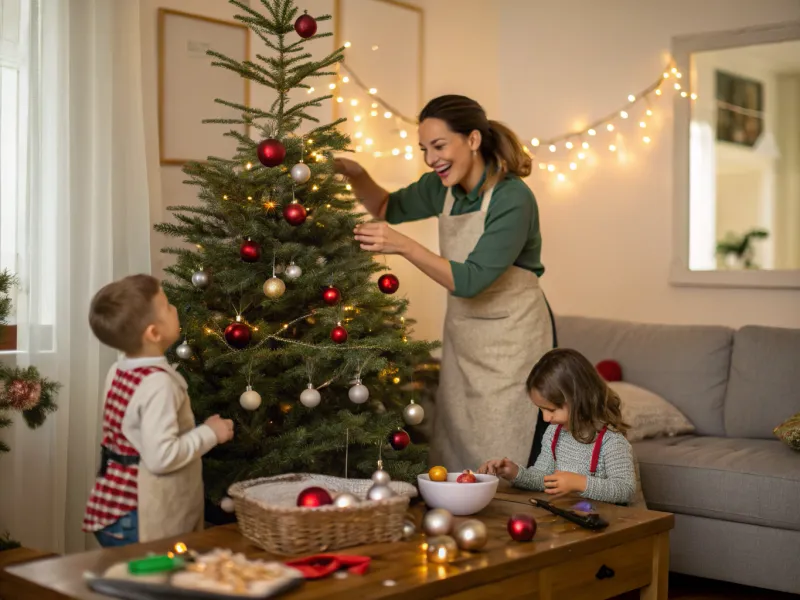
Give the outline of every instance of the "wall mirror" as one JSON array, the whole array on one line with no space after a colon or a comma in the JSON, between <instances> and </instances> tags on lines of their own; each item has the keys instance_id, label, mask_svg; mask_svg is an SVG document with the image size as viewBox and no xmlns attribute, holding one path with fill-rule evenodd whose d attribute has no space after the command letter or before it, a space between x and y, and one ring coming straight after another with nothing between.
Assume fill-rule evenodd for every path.
<instances>
[{"instance_id":1,"label":"wall mirror","mask_svg":"<svg viewBox=\"0 0 800 600\"><path fill-rule=\"evenodd\" d=\"M675 96L674 185L674 247L671 282L676 285L779 288L800 288L800 20L775 25L673 38L673 58L683 77L685 96Z\"/></svg>"}]
</instances>

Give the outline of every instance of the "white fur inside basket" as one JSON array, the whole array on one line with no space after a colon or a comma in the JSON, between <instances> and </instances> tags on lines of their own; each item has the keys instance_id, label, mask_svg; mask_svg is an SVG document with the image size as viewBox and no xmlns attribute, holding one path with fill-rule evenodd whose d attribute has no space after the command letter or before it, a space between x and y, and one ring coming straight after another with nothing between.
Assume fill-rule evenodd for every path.
<instances>
[{"instance_id":1,"label":"white fur inside basket","mask_svg":"<svg viewBox=\"0 0 800 600\"><path fill-rule=\"evenodd\" d=\"M272 506L295 507L299 493L308 487L317 486L326 489L334 496L338 493L348 492L363 500L373 483L370 479L346 479L322 475L306 474L291 476L279 476L247 488L244 492L245 497L253 499ZM414 486L405 482L391 481L390 488L399 495L404 495L410 497L416 497L418 493Z\"/></svg>"}]
</instances>

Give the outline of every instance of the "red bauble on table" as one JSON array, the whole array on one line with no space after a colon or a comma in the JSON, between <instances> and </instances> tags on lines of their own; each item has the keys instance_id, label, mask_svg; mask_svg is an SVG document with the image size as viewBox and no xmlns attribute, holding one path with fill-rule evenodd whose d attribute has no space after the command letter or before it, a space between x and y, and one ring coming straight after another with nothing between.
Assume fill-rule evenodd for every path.
<instances>
[{"instance_id":1,"label":"red bauble on table","mask_svg":"<svg viewBox=\"0 0 800 600\"><path fill-rule=\"evenodd\" d=\"M285 206L283 212L284 219L291 225L298 226L304 223L307 217L307 212L303 205L295 201L293 201Z\"/></svg>"},{"instance_id":2,"label":"red bauble on table","mask_svg":"<svg viewBox=\"0 0 800 600\"><path fill-rule=\"evenodd\" d=\"M323 291L323 300L327 305L332 306L336 305L341 299L341 293L336 287L330 286Z\"/></svg>"},{"instance_id":3,"label":"red bauble on table","mask_svg":"<svg viewBox=\"0 0 800 600\"><path fill-rule=\"evenodd\" d=\"M408 433L401 429L389 434L389 443L394 450L399 451L405 449L409 445L410 441L410 437Z\"/></svg>"},{"instance_id":4,"label":"red bauble on table","mask_svg":"<svg viewBox=\"0 0 800 600\"><path fill-rule=\"evenodd\" d=\"M316 20L305 12L295 22L294 27L297 34L304 38L308 38L314 35L317 30L317 24Z\"/></svg>"},{"instance_id":5,"label":"red bauble on table","mask_svg":"<svg viewBox=\"0 0 800 600\"><path fill-rule=\"evenodd\" d=\"M332 498L328 491L323 488L314 486L305 489L301 491L297 498L297 506L299 507L314 508L326 505L332 504Z\"/></svg>"},{"instance_id":6,"label":"red bauble on table","mask_svg":"<svg viewBox=\"0 0 800 600\"><path fill-rule=\"evenodd\" d=\"M259 244L247 238L240 246L240 257L245 262L252 263L259 260L261 253L261 249Z\"/></svg>"},{"instance_id":7,"label":"red bauble on table","mask_svg":"<svg viewBox=\"0 0 800 600\"><path fill-rule=\"evenodd\" d=\"M601 376L608 382L615 382L622 381L622 372L620 364L616 361L607 359L599 362L596 366L596 369Z\"/></svg>"},{"instance_id":8,"label":"red bauble on table","mask_svg":"<svg viewBox=\"0 0 800 600\"><path fill-rule=\"evenodd\" d=\"M228 344L234 348L241 349L245 347L249 344L251 337L251 332L249 326L240 322L231 323L225 330L224 336Z\"/></svg>"},{"instance_id":9,"label":"red bauble on table","mask_svg":"<svg viewBox=\"0 0 800 600\"><path fill-rule=\"evenodd\" d=\"M338 325L332 329L330 336L333 341L338 344L346 342L348 338L348 334L345 328L340 325Z\"/></svg>"},{"instance_id":10,"label":"red bauble on table","mask_svg":"<svg viewBox=\"0 0 800 600\"><path fill-rule=\"evenodd\" d=\"M283 161L286 155L286 148L279 140L271 138L258 143L257 154L259 160L264 166L273 167L280 165Z\"/></svg>"},{"instance_id":11,"label":"red bauble on table","mask_svg":"<svg viewBox=\"0 0 800 600\"><path fill-rule=\"evenodd\" d=\"M399 279L395 275L391 274L384 274L379 278L378 282L378 286L381 291L386 294L394 294L398 290L399 286Z\"/></svg>"},{"instance_id":12,"label":"red bauble on table","mask_svg":"<svg viewBox=\"0 0 800 600\"><path fill-rule=\"evenodd\" d=\"M535 535L537 528L537 524L534 518L526 514L514 514L509 519L507 525L508 532L512 539L519 542L524 542L531 541Z\"/></svg>"}]
</instances>

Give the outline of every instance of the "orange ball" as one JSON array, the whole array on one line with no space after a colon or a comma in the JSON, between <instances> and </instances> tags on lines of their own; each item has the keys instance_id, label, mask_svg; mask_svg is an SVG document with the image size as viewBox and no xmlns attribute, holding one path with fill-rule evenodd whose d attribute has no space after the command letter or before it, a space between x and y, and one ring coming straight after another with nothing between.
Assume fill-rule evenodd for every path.
<instances>
[{"instance_id":1,"label":"orange ball","mask_svg":"<svg viewBox=\"0 0 800 600\"><path fill-rule=\"evenodd\" d=\"M435 466L431 468L428 474L431 481L443 482L447 480L447 471L444 467L440 466Z\"/></svg>"}]
</instances>

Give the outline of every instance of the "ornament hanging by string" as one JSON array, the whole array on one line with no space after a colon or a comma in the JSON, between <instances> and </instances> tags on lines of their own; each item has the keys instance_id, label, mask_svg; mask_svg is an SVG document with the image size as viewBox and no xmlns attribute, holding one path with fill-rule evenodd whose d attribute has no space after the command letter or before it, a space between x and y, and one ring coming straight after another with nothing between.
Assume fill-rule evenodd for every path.
<instances>
[{"instance_id":1,"label":"ornament hanging by string","mask_svg":"<svg viewBox=\"0 0 800 600\"><path fill-rule=\"evenodd\" d=\"M302 15L295 21L294 28L297 34L301 37L306 39L312 37L317 31L317 21L306 12L305 10L303 15Z\"/></svg>"},{"instance_id":2,"label":"ornament hanging by string","mask_svg":"<svg viewBox=\"0 0 800 600\"><path fill-rule=\"evenodd\" d=\"M390 273L391 274L385 274L380 277L378 281L378 286L381 292L385 294L394 294L399 288L399 279L395 275Z\"/></svg>"},{"instance_id":3,"label":"ornament hanging by string","mask_svg":"<svg viewBox=\"0 0 800 600\"><path fill-rule=\"evenodd\" d=\"M332 306L336 305L341 299L341 293L335 286L329 285L323 292L323 300L327 305Z\"/></svg>"},{"instance_id":4,"label":"ornament hanging by string","mask_svg":"<svg viewBox=\"0 0 800 600\"><path fill-rule=\"evenodd\" d=\"M290 175L296 184L304 184L310 179L311 175L310 168L303 161L303 156L305 152L305 139L303 136L302 141L302 147L300 162L293 166L290 171Z\"/></svg>"},{"instance_id":5,"label":"ornament hanging by string","mask_svg":"<svg viewBox=\"0 0 800 600\"><path fill-rule=\"evenodd\" d=\"M285 271L285 274L288 280L296 280L302 276L302 270L300 266L296 265L293 260L288 266Z\"/></svg>"},{"instance_id":6,"label":"ornament hanging by string","mask_svg":"<svg viewBox=\"0 0 800 600\"><path fill-rule=\"evenodd\" d=\"M273 254L273 272L272 277L266 280L263 286L263 292L269 299L276 299L281 297L284 293L286 289L285 283L281 279L276 276L275 267L275 254Z\"/></svg>"},{"instance_id":7,"label":"ornament hanging by string","mask_svg":"<svg viewBox=\"0 0 800 600\"><path fill-rule=\"evenodd\" d=\"M292 201L284 207L283 212L284 219L291 225L296 227L303 224L307 217L307 212L304 206L298 202L294 195L294 189L293 187L292 196Z\"/></svg>"},{"instance_id":8,"label":"ornament hanging by string","mask_svg":"<svg viewBox=\"0 0 800 600\"><path fill-rule=\"evenodd\" d=\"M237 349L243 349L248 345L251 339L251 331L248 325L241 322L241 316L237 316L236 321L227 326L224 332L224 336L227 343L231 346Z\"/></svg>"},{"instance_id":9,"label":"ornament hanging by string","mask_svg":"<svg viewBox=\"0 0 800 600\"><path fill-rule=\"evenodd\" d=\"M339 322L336 327L331 330L330 337L333 342L337 344L341 344L347 341L348 337L348 333L344 327Z\"/></svg>"},{"instance_id":10,"label":"ornament hanging by string","mask_svg":"<svg viewBox=\"0 0 800 600\"><path fill-rule=\"evenodd\" d=\"M258 409L261 404L262 400L261 396L257 392L252 389L251 381L252 369L252 361L248 366L247 382L246 391L241 394L239 401L242 408L251 411Z\"/></svg>"},{"instance_id":11,"label":"ornament hanging by string","mask_svg":"<svg viewBox=\"0 0 800 600\"><path fill-rule=\"evenodd\" d=\"M258 144L257 153L259 161L266 167L274 167L280 165L283 161L286 155L286 149L282 142L274 138L270 138L262 141Z\"/></svg>"},{"instance_id":12,"label":"ornament hanging by string","mask_svg":"<svg viewBox=\"0 0 800 600\"><path fill-rule=\"evenodd\" d=\"M261 249L259 243L252 241L249 237L240 245L240 257L244 262L251 263L258 261L261 255Z\"/></svg>"},{"instance_id":13,"label":"ornament hanging by string","mask_svg":"<svg viewBox=\"0 0 800 600\"><path fill-rule=\"evenodd\" d=\"M334 501L334 505L340 508L348 508L354 506L360 502L360 501L355 495L345 492L338 495ZM345 480L348 476L349 444L349 427L346 431L345 458Z\"/></svg>"},{"instance_id":14,"label":"ornament hanging by string","mask_svg":"<svg viewBox=\"0 0 800 600\"><path fill-rule=\"evenodd\" d=\"M364 404L369 398L369 390L364 384L363 386L360 377L353 386L349 388L348 394L349 400L355 404Z\"/></svg>"},{"instance_id":15,"label":"ornament hanging by string","mask_svg":"<svg viewBox=\"0 0 800 600\"><path fill-rule=\"evenodd\" d=\"M309 383L306 390L303 391L300 396L300 403L309 408L313 408L319 405L321 401L321 396L319 391L315 389L312 383Z\"/></svg>"},{"instance_id":16,"label":"ornament hanging by string","mask_svg":"<svg viewBox=\"0 0 800 600\"><path fill-rule=\"evenodd\" d=\"M420 424L424 419L424 410L422 406L415 403L413 398L403 411L403 417L406 424L414 426Z\"/></svg>"},{"instance_id":17,"label":"ornament hanging by string","mask_svg":"<svg viewBox=\"0 0 800 600\"><path fill-rule=\"evenodd\" d=\"M191 278L192 284L197 288L202 289L208 286L210 282L209 275L201 267L198 271L194 272Z\"/></svg>"},{"instance_id":18,"label":"ornament hanging by string","mask_svg":"<svg viewBox=\"0 0 800 600\"><path fill-rule=\"evenodd\" d=\"M396 430L398 431L394 431L389 434L388 439L389 443L394 450L399 451L403 450L409 445L410 441L410 437L408 433L401 429Z\"/></svg>"},{"instance_id":19,"label":"ornament hanging by string","mask_svg":"<svg viewBox=\"0 0 800 600\"><path fill-rule=\"evenodd\" d=\"M188 360L193 356L193 352L191 347L185 339L176 349L176 354L180 359L184 360Z\"/></svg>"},{"instance_id":20,"label":"ornament hanging by string","mask_svg":"<svg viewBox=\"0 0 800 600\"><path fill-rule=\"evenodd\" d=\"M381 457L381 446L379 443L379 458L377 464L378 467L371 477L373 484L369 489L366 496L370 500L377 501L387 499L393 497L395 493L390 486L391 478L387 472L383 470L383 463Z\"/></svg>"}]
</instances>

